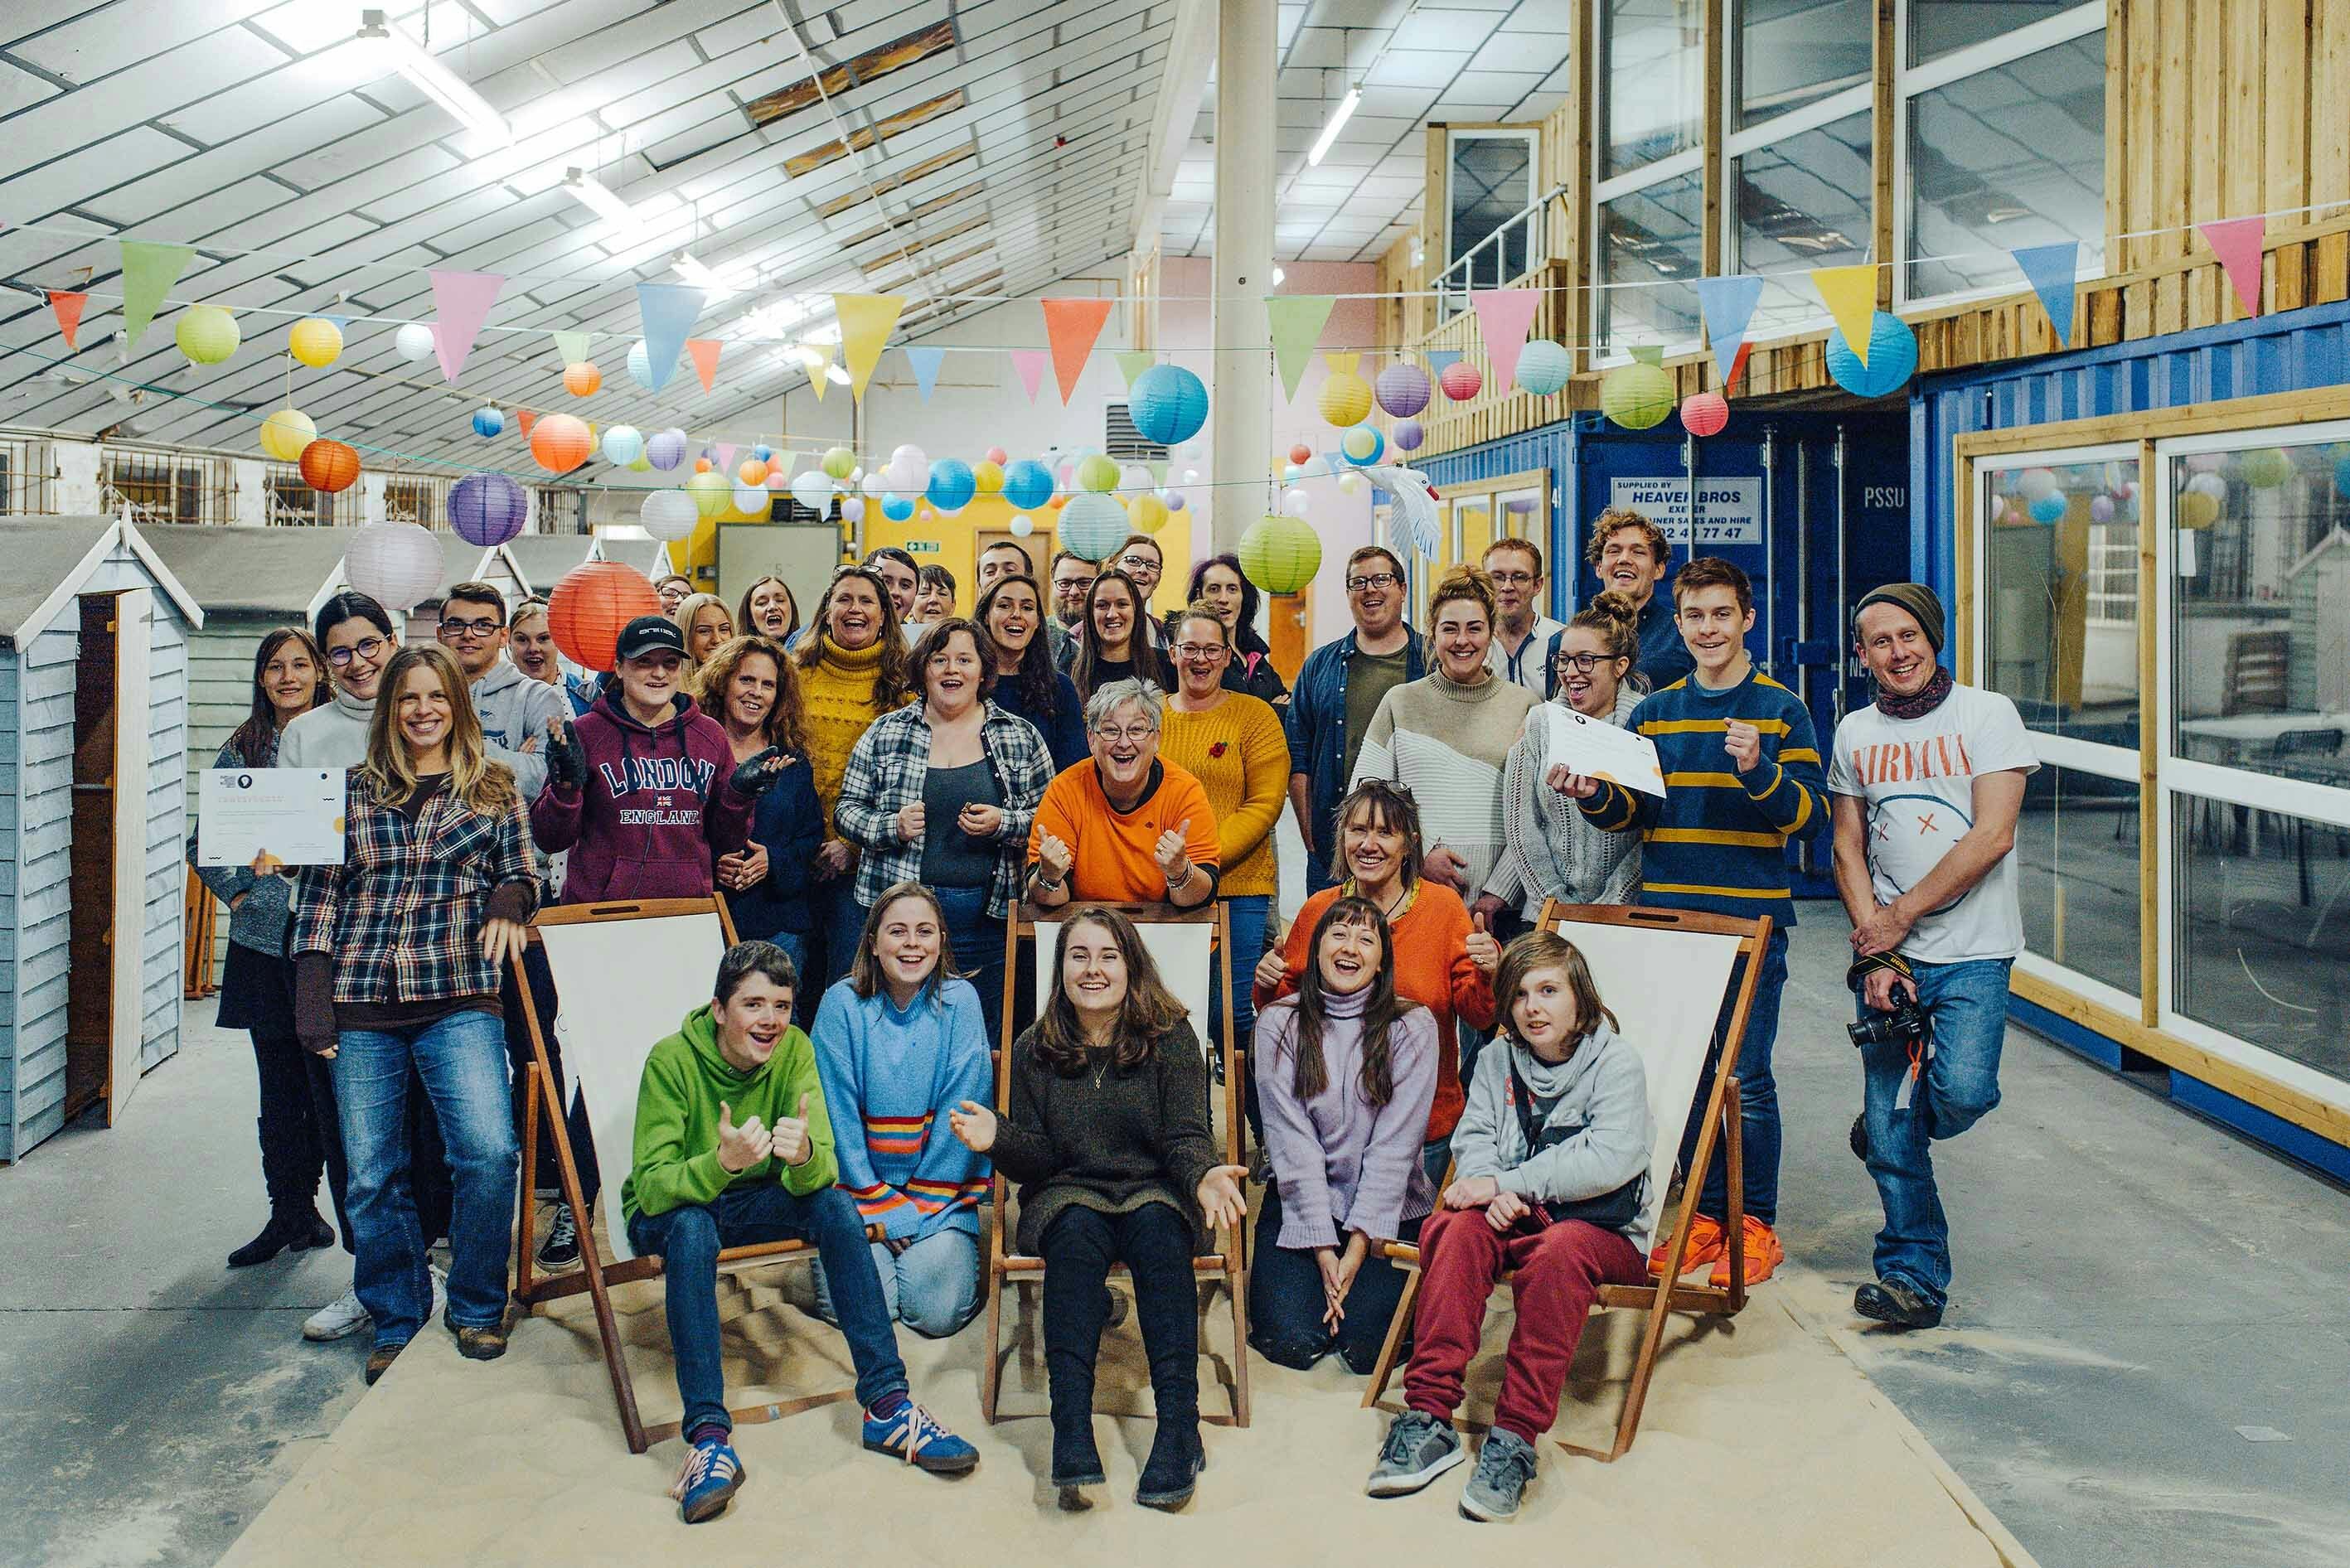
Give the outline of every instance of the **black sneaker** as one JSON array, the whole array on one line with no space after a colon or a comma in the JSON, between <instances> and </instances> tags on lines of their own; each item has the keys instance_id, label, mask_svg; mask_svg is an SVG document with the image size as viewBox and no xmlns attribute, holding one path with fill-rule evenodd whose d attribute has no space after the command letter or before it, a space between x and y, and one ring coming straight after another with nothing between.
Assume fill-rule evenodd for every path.
<instances>
[{"instance_id":1,"label":"black sneaker","mask_svg":"<svg viewBox=\"0 0 2350 1568\"><path fill-rule=\"evenodd\" d=\"M1367 1494L1373 1497L1402 1496L1417 1491L1439 1475L1462 1462L1467 1456L1455 1428L1448 1422L1418 1410L1406 1410L1392 1420L1376 1465L1366 1484Z\"/></svg>"},{"instance_id":2,"label":"black sneaker","mask_svg":"<svg viewBox=\"0 0 2350 1568\"><path fill-rule=\"evenodd\" d=\"M1851 1125L1848 1136L1849 1146L1855 1156L1865 1163L1869 1158L1869 1148L1865 1113L1856 1116Z\"/></svg>"},{"instance_id":3,"label":"black sneaker","mask_svg":"<svg viewBox=\"0 0 2350 1568\"><path fill-rule=\"evenodd\" d=\"M546 1236L536 1255L537 1263L544 1268L553 1269L567 1268L578 1262L580 1254L577 1229L573 1210L567 1202L558 1202L555 1207Z\"/></svg>"},{"instance_id":4,"label":"black sneaker","mask_svg":"<svg viewBox=\"0 0 2350 1568\"><path fill-rule=\"evenodd\" d=\"M1943 1310L1898 1278L1887 1278L1858 1286L1854 1300L1854 1311L1860 1316L1902 1329L1929 1329L1939 1325Z\"/></svg>"}]
</instances>

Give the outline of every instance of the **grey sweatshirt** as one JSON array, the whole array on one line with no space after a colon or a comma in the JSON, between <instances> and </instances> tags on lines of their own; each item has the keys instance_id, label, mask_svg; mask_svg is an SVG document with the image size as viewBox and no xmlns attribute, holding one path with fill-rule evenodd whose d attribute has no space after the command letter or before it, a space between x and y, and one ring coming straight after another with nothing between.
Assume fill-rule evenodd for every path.
<instances>
[{"instance_id":1,"label":"grey sweatshirt","mask_svg":"<svg viewBox=\"0 0 2350 1568\"><path fill-rule=\"evenodd\" d=\"M1656 1133L1647 1099L1645 1070L1637 1051L1603 1021L1563 1064L1546 1064L1505 1033L1480 1054L1451 1145L1456 1179L1492 1176L1501 1189L1536 1202L1566 1202L1601 1196L1648 1172ZM1543 1127L1574 1128L1579 1134L1531 1158L1511 1099L1511 1063L1538 1099L1559 1096ZM1627 1236L1644 1251L1652 1244L1646 1192L1639 1218Z\"/></svg>"},{"instance_id":2,"label":"grey sweatshirt","mask_svg":"<svg viewBox=\"0 0 2350 1568\"><path fill-rule=\"evenodd\" d=\"M571 703L559 687L531 678L503 656L470 688L490 758L506 764L514 773L525 804L536 800L546 780L546 728L549 718L571 718ZM520 748L535 736L538 742L527 752Z\"/></svg>"}]
</instances>

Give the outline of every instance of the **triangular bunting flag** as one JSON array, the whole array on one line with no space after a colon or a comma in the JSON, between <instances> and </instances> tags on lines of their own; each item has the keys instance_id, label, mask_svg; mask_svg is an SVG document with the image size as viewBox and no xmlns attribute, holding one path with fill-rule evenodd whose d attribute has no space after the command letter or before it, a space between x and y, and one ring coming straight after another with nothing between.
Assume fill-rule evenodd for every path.
<instances>
[{"instance_id":1,"label":"triangular bunting flag","mask_svg":"<svg viewBox=\"0 0 2350 1568\"><path fill-rule=\"evenodd\" d=\"M502 275L436 268L430 272L435 302L436 320L434 333L436 353L446 380L454 383L504 280Z\"/></svg>"},{"instance_id":2,"label":"triangular bunting flag","mask_svg":"<svg viewBox=\"0 0 2350 1568\"><path fill-rule=\"evenodd\" d=\"M1332 374L1357 374L1361 358L1360 352L1347 353L1326 353L1324 357L1326 365Z\"/></svg>"},{"instance_id":3,"label":"triangular bunting flag","mask_svg":"<svg viewBox=\"0 0 2350 1568\"><path fill-rule=\"evenodd\" d=\"M837 294L832 296L842 334L842 358L850 373L853 397L861 401L889 334L894 328L904 305L903 296Z\"/></svg>"},{"instance_id":4,"label":"triangular bunting flag","mask_svg":"<svg viewBox=\"0 0 2350 1568\"><path fill-rule=\"evenodd\" d=\"M2265 220L2261 215L2198 223L2197 227L2213 250L2248 317L2260 315Z\"/></svg>"},{"instance_id":5,"label":"triangular bunting flag","mask_svg":"<svg viewBox=\"0 0 2350 1568\"><path fill-rule=\"evenodd\" d=\"M1464 357L1461 352L1450 350L1434 350L1426 352L1424 356L1428 362L1431 379L1440 379L1444 371Z\"/></svg>"},{"instance_id":6,"label":"triangular bunting flag","mask_svg":"<svg viewBox=\"0 0 2350 1568\"><path fill-rule=\"evenodd\" d=\"M1501 389L1513 386L1516 363L1541 301L1541 291L1530 289L1471 290L1481 336L1493 372L1493 384Z\"/></svg>"},{"instance_id":7,"label":"triangular bunting flag","mask_svg":"<svg viewBox=\"0 0 2350 1568\"><path fill-rule=\"evenodd\" d=\"M1877 298L1877 269L1874 263L1810 270L1809 276L1850 348L1865 368L1868 358Z\"/></svg>"},{"instance_id":8,"label":"triangular bunting flag","mask_svg":"<svg viewBox=\"0 0 2350 1568\"><path fill-rule=\"evenodd\" d=\"M319 318L327 321L335 326L338 332L348 332L350 322L354 317L347 314L319 313Z\"/></svg>"},{"instance_id":9,"label":"triangular bunting flag","mask_svg":"<svg viewBox=\"0 0 2350 1568\"><path fill-rule=\"evenodd\" d=\"M1036 399L1047 357L1044 351L1031 349L1009 350L1010 358L1026 390L1029 400L1033 404Z\"/></svg>"},{"instance_id":10,"label":"triangular bunting flag","mask_svg":"<svg viewBox=\"0 0 2350 1568\"><path fill-rule=\"evenodd\" d=\"M1156 362L1157 355L1148 351L1122 351L1117 354L1116 358L1127 388L1130 390L1139 374Z\"/></svg>"},{"instance_id":11,"label":"triangular bunting flag","mask_svg":"<svg viewBox=\"0 0 2350 1568\"><path fill-rule=\"evenodd\" d=\"M660 390L674 372L685 337L691 329L704 305L703 291L686 286L643 283L638 285L641 331L650 372L650 389Z\"/></svg>"},{"instance_id":12,"label":"triangular bunting flag","mask_svg":"<svg viewBox=\"0 0 2350 1568\"><path fill-rule=\"evenodd\" d=\"M125 342L134 346L150 324L156 308L194 254L192 247L129 241L120 241Z\"/></svg>"},{"instance_id":13,"label":"triangular bunting flag","mask_svg":"<svg viewBox=\"0 0 2350 1568\"><path fill-rule=\"evenodd\" d=\"M2077 240L2015 249L2011 254L2040 300L2051 322L2059 347L2069 346L2075 308L2075 276L2078 250Z\"/></svg>"},{"instance_id":14,"label":"triangular bunting flag","mask_svg":"<svg viewBox=\"0 0 2350 1568\"><path fill-rule=\"evenodd\" d=\"M819 403L824 400L828 387L827 370L833 355L829 345L801 345L807 356L821 356L807 367L812 389Z\"/></svg>"},{"instance_id":15,"label":"triangular bunting flag","mask_svg":"<svg viewBox=\"0 0 2350 1568\"><path fill-rule=\"evenodd\" d=\"M585 331L554 331L550 334L566 366L588 360L591 334Z\"/></svg>"},{"instance_id":16,"label":"triangular bunting flag","mask_svg":"<svg viewBox=\"0 0 2350 1568\"><path fill-rule=\"evenodd\" d=\"M520 434L526 440L529 436L537 416L536 411L525 408L516 408L515 414Z\"/></svg>"},{"instance_id":17,"label":"triangular bunting flag","mask_svg":"<svg viewBox=\"0 0 2350 1568\"><path fill-rule=\"evenodd\" d=\"M731 483L733 477L733 458L738 444L730 442L715 442L713 446L712 452L715 468L729 478Z\"/></svg>"},{"instance_id":18,"label":"triangular bunting flag","mask_svg":"<svg viewBox=\"0 0 2350 1568\"><path fill-rule=\"evenodd\" d=\"M691 359L705 394L711 392L723 345L719 339L690 338L684 342L684 348Z\"/></svg>"},{"instance_id":19,"label":"triangular bunting flag","mask_svg":"<svg viewBox=\"0 0 2350 1568\"><path fill-rule=\"evenodd\" d=\"M1728 275L1693 279L1706 328L1708 342L1715 358L1719 384L1726 387L1764 283L1758 275Z\"/></svg>"},{"instance_id":20,"label":"triangular bunting flag","mask_svg":"<svg viewBox=\"0 0 2350 1568\"><path fill-rule=\"evenodd\" d=\"M1267 297L1264 302L1270 339L1287 401L1294 401L1315 346L1334 306L1335 296L1295 296Z\"/></svg>"},{"instance_id":21,"label":"triangular bunting flag","mask_svg":"<svg viewBox=\"0 0 2350 1568\"><path fill-rule=\"evenodd\" d=\"M1152 478L1154 486L1164 489L1171 465L1169 461L1160 460L1150 462L1148 467Z\"/></svg>"},{"instance_id":22,"label":"triangular bunting flag","mask_svg":"<svg viewBox=\"0 0 2350 1568\"><path fill-rule=\"evenodd\" d=\"M63 337L69 349L78 350L77 335L88 297L86 293L68 291L48 291L47 298Z\"/></svg>"},{"instance_id":23,"label":"triangular bunting flag","mask_svg":"<svg viewBox=\"0 0 2350 1568\"><path fill-rule=\"evenodd\" d=\"M1642 344L1628 347L1627 352L1635 362L1661 367L1665 351L1661 345Z\"/></svg>"},{"instance_id":24,"label":"triangular bunting flag","mask_svg":"<svg viewBox=\"0 0 2350 1568\"><path fill-rule=\"evenodd\" d=\"M903 349L915 376L920 399L925 402L929 401L934 390L945 350L938 348L926 348L909 346Z\"/></svg>"},{"instance_id":25,"label":"triangular bunting flag","mask_svg":"<svg viewBox=\"0 0 2350 1568\"><path fill-rule=\"evenodd\" d=\"M1104 327L1113 302L1107 299L1044 299L1041 304L1055 374L1065 406L1070 401L1091 350Z\"/></svg>"}]
</instances>

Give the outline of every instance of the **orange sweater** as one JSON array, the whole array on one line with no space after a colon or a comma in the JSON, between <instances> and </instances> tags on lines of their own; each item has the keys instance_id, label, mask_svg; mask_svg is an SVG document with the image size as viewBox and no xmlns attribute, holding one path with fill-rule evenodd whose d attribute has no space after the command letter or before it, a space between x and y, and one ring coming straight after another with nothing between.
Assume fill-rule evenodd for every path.
<instances>
[{"instance_id":1,"label":"orange sweater","mask_svg":"<svg viewBox=\"0 0 2350 1568\"><path fill-rule=\"evenodd\" d=\"M1493 1026L1495 1002L1489 977L1468 959L1465 941L1472 928L1464 904L1451 888L1422 879L1409 909L1393 923L1390 935L1396 956L1396 991L1403 999L1428 1007L1436 1018L1439 1036L1439 1081L1428 1127L1429 1139L1449 1137L1461 1115L1465 1099L1460 1080L1456 1017L1481 1030ZM1253 988L1259 1017L1272 1002L1296 990L1295 979L1308 961L1307 950L1315 925L1344 889L1332 888L1308 897L1290 927L1283 948L1289 976L1277 989Z\"/></svg>"}]
</instances>

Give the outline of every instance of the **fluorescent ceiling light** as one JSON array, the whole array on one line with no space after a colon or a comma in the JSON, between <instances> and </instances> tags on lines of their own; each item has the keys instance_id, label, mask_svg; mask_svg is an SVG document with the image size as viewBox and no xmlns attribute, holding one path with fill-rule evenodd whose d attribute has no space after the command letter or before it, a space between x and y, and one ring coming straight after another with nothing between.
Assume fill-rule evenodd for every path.
<instances>
[{"instance_id":1,"label":"fluorescent ceiling light","mask_svg":"<svg viewBox=\"0 0 2350 1568\"><path fill-rule=\"evenodd\" d=\"M567 192L604 218L618 223L635 223L637 215L630 206L607 187L579 168L571 167L567 171L563 186Z\"/></svg>"},{"instance_id":2,"label":"fluorescent ceiling light","mask_svg":"<svg viewBox=\"0 0 2350 1568\"><path fill-rule=\"evenodd\" d=\"M1358 85L1351 88L1337 105L1330 119L1306 154L1309 166L1318 166L1359 104L1362 90Z\"/></svg>"},{"instance_id":3,"label":"fluorescent ceiling light","mask_svg":"<svg viewBox=\"0 0 2350 1568\"><path fill-rule=\"evenodd\" d=\"M1272 269L1272 281L1276 287L1285 283L1285 272L1277 265Z\"/></svg>"},{"instance_id":4,"label":"fluorescent ceiling light","mask_svg":"<svg viewBox=\"0 0 2350 1568\"><path fill-rule=\"evenodd\" d=\"M827 379L833 385L847 386L851 384L852 377L846 368L835 362L827 370Z\"/></svg>"},{"instance_id":5,"label":"fluorescent ceiling light","mask_svg":"<svg viewBox=\"0 0 2350 1568\"><path fill-rule=\"evenodd\" d=\"M674 271L691 285L702 290L711 300L725 297L736 292L720 275L687 252L681 251L675 258Z\"/></svg>"},{"instance_id":6,"label":"fluorescent ceiling light","mask_svg":"<svg viewBox=\"0 0 2350 1568\"><path fill-rule=\"evenodd\" d=\"M404 35L389 26L384 10L364 10L359 38L374 43L396 70L457 120L502 146L511 146L515 137L509 123L463 79Z\"/></svg>"}]
</instances>

